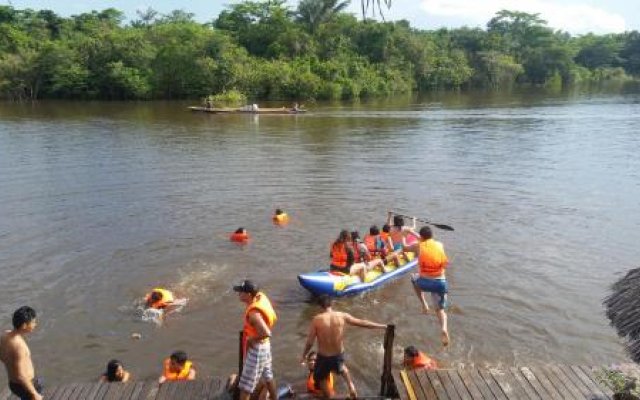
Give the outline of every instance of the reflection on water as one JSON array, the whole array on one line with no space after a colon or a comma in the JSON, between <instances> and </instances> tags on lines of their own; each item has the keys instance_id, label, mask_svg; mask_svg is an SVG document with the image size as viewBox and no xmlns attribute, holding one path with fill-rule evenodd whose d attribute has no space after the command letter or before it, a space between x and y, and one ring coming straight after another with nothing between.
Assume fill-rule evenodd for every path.
<instances>
[{"instance_id":1,"label":"reflection on water","mask_svg":"<svg viewBox=\"0 0 640 400\"><path fill-rule=\"evenodd\" d=\"M600 303L612 281L630 267L637 266L640 186L639 94L632 90L613 95L576 92L454 93L347 104L308 105L312 113L292 116L205 115L186 112L184 102L3 104L0 110L0 315L8 316L18 305L31 304L40 312L40 328L31 341L38 369L50 382L96 379L107 361L117 355L138 378L157 378L163 358L178 349L187 351L205 375L227 376L237 365L237 333L241 328L244 307L230 286L247 276L260 283L274 301L279 317L273 341L277 377L290 382L306 376L297 362L311 317L317 312L295 276L327 264L329 244L341 228L365 230L372 224L382 224L389 208L455 227L455 232L435 231L452 259L450 272L452 345L441 349L435 316L424 316L406 277L376 291L339 301L337 308L361 317L397 324L397 362L405 345L414 344L446 365L518 365L556 362L598 364L624 359L623 348L605 319ZM348 362L365 393L374 391L382 360L382 333L354 328L347 336ZM190 302L181 312L168 315L161 327L143 321L133 305L155 286L167 287ZM228 234L240 226L247 227L253 239L244 247L228 242ZM287 227L274 227L270 218L276 208L282 208L293 218ZM139 333L143 340L132 340L132 333Z\"/></svg>"}]
</instances>

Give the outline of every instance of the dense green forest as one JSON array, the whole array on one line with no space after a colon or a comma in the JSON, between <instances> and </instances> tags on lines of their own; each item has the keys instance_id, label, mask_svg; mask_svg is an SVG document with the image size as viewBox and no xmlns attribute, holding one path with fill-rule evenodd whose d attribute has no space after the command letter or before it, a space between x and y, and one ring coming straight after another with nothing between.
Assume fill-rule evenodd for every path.
<instances>
[{"instance_id":1,"label":"dense green forest","mask_svg":"<svg viewBox=\"0 0 640 400\"><path fill-rule=\"evenodd\" d=\"M326 0L300 0L296 8L289 7L284 0L246 1L228 6L215 20L204 24L195 22L192 14L178 9L164 16L152 9L138 12L138 19L125 23L122 11L108 9L64 18L49 10L20 10L6 5L0 6L0 97L14 99L64 98L79 99L161 99L194 98L231 91L242 93L253 99L349 99L409 92L478 87L501 89L521 85L570 85L582 82L632 79L640 75L640 34L636 31L619 34L574 36L551 28L536 14L502 10L487 22L486 29L472 28L425 30L415 29L405 21L387 22L363 18L343 12L348 1Z\"/></svg>"}]
</instances>

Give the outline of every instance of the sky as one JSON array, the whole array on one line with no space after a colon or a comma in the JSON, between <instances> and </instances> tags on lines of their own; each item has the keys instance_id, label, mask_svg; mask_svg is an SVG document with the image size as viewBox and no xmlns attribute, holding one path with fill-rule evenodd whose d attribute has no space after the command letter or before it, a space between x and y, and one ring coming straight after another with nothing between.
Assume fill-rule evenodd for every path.
<instances>
[{"instance_id":1,"label":"sky","mask_svg":"<svg viewBox=\"0 0 640 400\"><path fill-rule=\"evenodd\" d=\"M597 34L616 33L632 30L640 30L640 0L392 0L392 7L385 12L385 20L407 19L413 27L424 29L453 28L464 26L484 28L491 17L498 11L504 9L537 13L548 22L549 27L569 32L576 35L592 32ZM136 19L136 10L146 10L149 6L163 14L175 9L181 9L195 14L195 20L202 22L211 22L227 5L240 2L236 0L192 0L188 1L164 0L92 0L86 1L64 0L0 0L0 4L11 5L16 8L50 9L61 15L66 16L113 7L124 12L128 19ZM353 0L348 11L360 16L360 0ZM287 0L293 9L299 1Z\"/></svg>"}]
</instances>

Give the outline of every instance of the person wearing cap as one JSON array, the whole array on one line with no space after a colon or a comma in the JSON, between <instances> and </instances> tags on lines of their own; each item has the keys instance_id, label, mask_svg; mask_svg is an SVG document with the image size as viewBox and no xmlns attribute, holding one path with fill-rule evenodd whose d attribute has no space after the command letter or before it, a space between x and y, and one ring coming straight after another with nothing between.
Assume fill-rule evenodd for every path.
<instances>
[{"instance_id":1,"label":"person wearing cap","mask_svg":"<svg viewBox=\"0 0 640 400\"><path fill-rule=\"evenodd\" d=\"M316 363L313 376L315 384L321 391L324 398L330 398L329 377L332 372L341 375L348 387L350 398L357 398L357 392L348 369L345 364L344 349L344 335L347 325L373 329L386 329L387 325L381 324L363 319L356 318L347 313L332 310L332 299L326 295L321 295L318 301L322 311L313 318L300 362L304 363L309 352L317 338L318 345Z\"/></svg>"},{"instance_id":2,"label":"person wearing cap","mask_svg":"<svg viewBox=\"0 0 640 400\"><path fill-rule=\"evenodd\" d=\"M260 291L258 286L250 280L245 280L232 288L238 294L239 300L247 305L244 316L243 341L244 363L238 386L240 390L240 400L248 400L261 379L265 383L271 399L278 399L272 368L272 361L270 341L271 331L277 319L276 314L270 301L266 295Z\"/></svg>"}]
</instances>

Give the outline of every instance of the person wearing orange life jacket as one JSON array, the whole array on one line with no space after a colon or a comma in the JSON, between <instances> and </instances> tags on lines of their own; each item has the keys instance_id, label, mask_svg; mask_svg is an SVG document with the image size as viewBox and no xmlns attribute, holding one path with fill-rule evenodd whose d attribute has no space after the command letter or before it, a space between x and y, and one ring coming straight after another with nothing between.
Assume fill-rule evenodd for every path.
<instances>
[{"instance_id":1,"label":"person wearing orange life jacket","mask_svg":"<svg viewBox=\"0 0 640 400\"><path fill-rule=\"evenodd\" d=\"M372 256L377 257L385 258L387 253L385 244L381 236L379 228L375 224L369 228L369 234L365 235L363 240L366 247L369 252Z\"/></svg>"},{"instance_id":2,"label":"person wearing orange life jacket","mask_svg":"<svg viewBox=\"0 0 640 400\"><path fill-rule=\"evenodd\" d=\"M167 381L177 381L194 380L196 377L196 370L186 353L182 351L176 351L168 358L163 361L163 373L158 382L162 384Z\"/></svg>"},{"instance_id":3,"label":"person wearing orange life jacket","mask_svg":"<svg viewBox=\"0 0 640 400\"><path fill-rule=\"evenodd\" d=\"M420 301L425 314L429 312L429 306L426 301L424 296L424 292L430 292L433 301L436 305L436 314L440 323L442 344L447 347L449 340L449 335L447 325L447 316L445 310L447 303L448 286L445 273L449 261L444 249L443 244L433 239L433 234L431 230L427 225L420 229L419 233L420 241L409 246L404 246L404 251L412 251L417 255L418 259L419 273L412 275L411 280L416 294Z\"/></svg>"},{"instance_id":4,"label":"person wearing orange life jacket","mask_svg":"<svg viewBox=\"0 0 640 400\"><path fill-rule=\"evenodd\" d=\"M246 229L242 227L239 227L234 233L230 235L230 241L238 243L247 243L249 240L249 235Z\"/></svg>"},{"instance_id":5,"label":"person wearing orange life jacket","mask_svg":"<svg viewBox=\"0 0 640 400\"><path fill-rule=\"evenodd\" d=\"M280 209L276 209L273 218L272 216L273 223L279 225L283 225L289 222L289 217L287 213L285 213Z\"/></svg>"},{"instance_id":6,"label":"person wearing orange life jacket","mask_svg":"<svg viewBox=\"0 0 640 400\"><path fill-rule=\"evenodd\" d=\"M162 288L154 288L150 293L145 296L146 307L149 308L158 309L162 310L173 304L174 300L173 292Z\"/></svg>"},{"instance_id":7,"label":"person wearing orange life jacket","mask_svg":"<svg viewBox=\"0 0 640 400\"><path fill-rule=\"evenodd\" d=\"M238 293L239 300L247 305L244 317L243 336L244 340L243 347L245 354L243 367L238 386L240 390L240 400L248 400L261 379L266 385L271 399L278 399L272 368L272 363L270 339L277 317L272 305L265 293L261 292L256 284L249 280L244 280L241 284L234 286L233 290Z\"/></svg>"},{"instance_id":8,"label":"person wearing orange life jacket","mask_svg":"<svg viewBox=\"0 0 640 400\"><path fill-rule=\"evenodd\" d=\"M414 346L407 346L404 350L403 366L407 369L411 370L424 369L429 370L433 370L437 369L437 362L433 359L429 357L425 354L421 352Z\"/></svg>"},{"instance_id":9,"label":"person wearing orange life jacket","mask_svg":"<svg viewBox=\"0 0 640 400\"><path fill-rule=\"evenodd\" d=\"M351 241L351 234L346 230L342 230L337 238L331 246L330 255L331 259L330 272L333 273L348 275L357 275L364 283L366 278L366 265L363 263L355 263L355 253Z\"/></svg>"},{"instance_id":10,"label":"person wearing orange life jacket","mask_svg":"<svg viewBox=\"0 0 640 400\"><path fill-rule=\"evenodd\" d=\"M382 267L384 263L381 259L373 257L369 251L365 243L360 239L359 232L353 230L351 233L352 246L354 250L354 258L356 263L364 263L365 271L369 271L376 267Z\"/></svg>"},{"instance_id":11,"label":"person wearing orange life jacket","mask_svg":"<svg viewBox=\"0 0 640 400\"><path fill-rule=\"evenodd\" d=\"M320 385L316 385L314 378L314 372L317 358L317 354L315 351L311 351L307 356L306 362L309 372L306 383L307 392L315 395L322 396L322 390L320 389ZM327 387L331 397L333 397L335 393L334 386L333 373L330 373L327 379Z\"/></svg>"}]
</instances>

